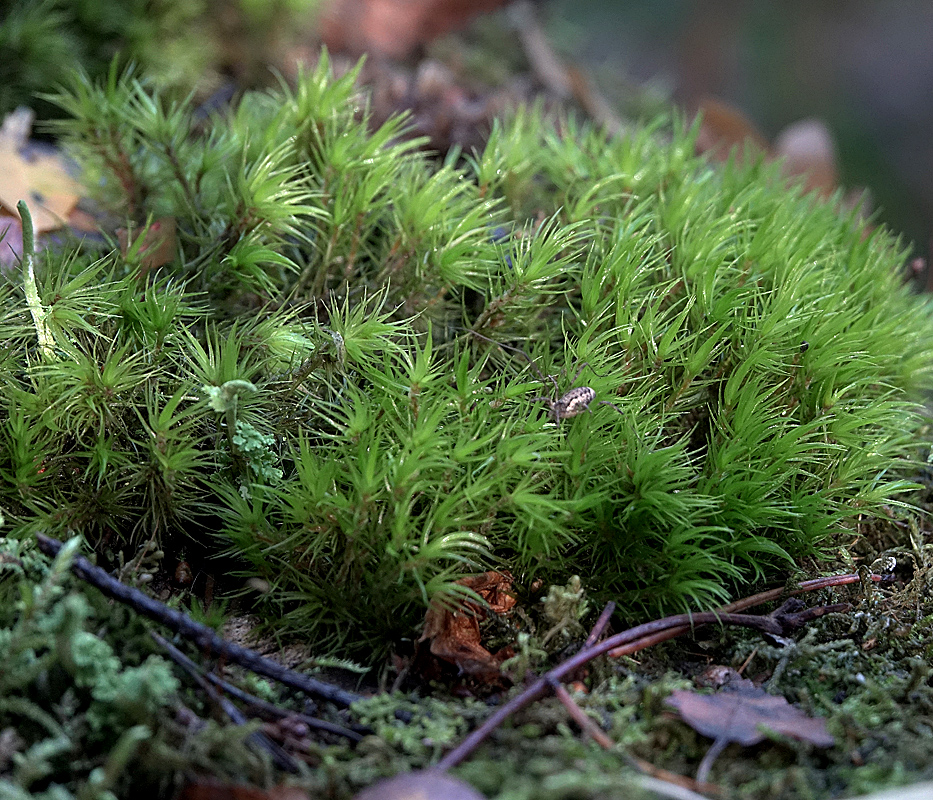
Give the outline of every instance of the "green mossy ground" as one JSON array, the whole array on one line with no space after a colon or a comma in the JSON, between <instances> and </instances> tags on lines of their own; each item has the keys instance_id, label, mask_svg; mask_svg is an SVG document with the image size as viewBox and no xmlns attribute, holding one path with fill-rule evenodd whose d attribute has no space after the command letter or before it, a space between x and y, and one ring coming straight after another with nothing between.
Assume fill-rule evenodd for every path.
<instances>
[{"instance_id":1,"label":"green mossy ground","mask_svg":"<svg viewBox=\"0 0 933 800\"><path fill-rule=\"evenodd\" d=\"M608 752L582 738L557 700L545 699L516 716L454 773L494 800L588 800L639 797L632 756L679 774L691 775L711 743L676 719L663 703L671 690L692 687L691 679L713 662L738 667L752 654L746 676L771 677L768 687L811 715L824 717L838 745L825 750L779 738L751 748L730 747L718 759L710 777L728 798L845 798L882 787L933 779L928 756L933 738L933 687L929 681L933 616L929 598L930 551L928 544L916 553L927 565L897 594L849 589L808 598L814 603L851 599L855 610L814 622L790 647L771 647L754 634L709 629L688 643L668 643L627 660L593 662L587 681L592 691L575 697L618 745ZM441 688L378 696L354 706L349 718L374 730L358 745L311 743L308 769L296 776L283 776L244 741L257 725L238 729L212 720L211 703L187 679L176 677L147 634L147 627L124 608L109 605L95 590L78 585L65 571L66 555L53 565L6 542L3 547L3 646L0 657L3 797L65 799L75 797L173 796L186 777L207 776L265 787L286 779L318 795L343 800L381 777L429 766L492 712L483 701L450 699ZM246 687L287 707L300 708L300 700L252 678ZM176 710L178 702L209 721L200 730ZM322 717L342 724L348 716L324 705ZM395 717L396 710L410 711L413 720L404 724Z\"/></svg>"},{"instance_id":2,"label":"green mossy ground","mask_svg":"<svg viewBox=\"0 0 933 800\"><path fill-rule=\"evenodd\" d=\"M511 569L526 610L548 586L580 575L592 601L618 600L621 620L707 606L805 566L809 573L899 547L913 581L901 596L820 624L784 661L781 689L808 711L828 717L842 744L828 754L785 745L734 754L713 777L750 796L807 797L924 775L919 744L929 740L929 661L928 544L877 518L904 515L926 440L918 404L929 389L933 350L930 309L903 284L904 251L888 233L783 185L775 169L750 156L715 169L694 155L692 132L663 120L614 141L575 121L528 110L494 129L484 152L432 160L405 137L401 119L368 131L365 102L349 76L334 81L325 60L295 88L250 94L206 126L194 110L114 72L103 86L83 79L52 98L70 117L57 125L100 197L135 230L169 217L178 231L173 258L150 270L140 249L71 243L42 253L35 264L36 292L31 298L18 271L1 286L0 504L14 558L26 560L38 529L65 538L76 533L116 565L144 542L228 558L227 590L259 577L269 592L238 599L256 606L268 627L315 649L382 665L386 653L411 643L430 598L463 596L457 577L485 568ZM81 736L123 681L148 680L153 698L169 701L160 661L140 663L149 646L121 643L107 610L25 571L19 604L12 578L4 586L15 671L2 725L31 724L5 770L25 792L59 780L74 792L88 774L126 790L134 779L165 793L183 769L271 781L263 758L227 748L228 731L182 732L160 702L118 722L98 744ZM480 788L508 797L609 797L625 756L581 744L547 701L461 771ZM666 650L655 670L601 667L590 700L615 739L658 765L688 773L702 755L703 742L664 714L660 702L688 657ZM455 706L449 724L437 700L429 718L401 730L380 698L362 711L381 735L354 750L320 747L320 768L303 780L338 797L381 773L428 762L485 709ZM537 397L567 391L575 374L597 394L589 412L556 424ZM114 668L84 678L73 647L101 629L113 652L94 655ZM739 664L755 644L727 639L708 652ZM28 747L47 748L43 770L33 776L16 760ZM760 669L771 668L787 654L758 647ZM148 767L128 775L119 759L134 752Z\"/></svg>"}]
</instances>

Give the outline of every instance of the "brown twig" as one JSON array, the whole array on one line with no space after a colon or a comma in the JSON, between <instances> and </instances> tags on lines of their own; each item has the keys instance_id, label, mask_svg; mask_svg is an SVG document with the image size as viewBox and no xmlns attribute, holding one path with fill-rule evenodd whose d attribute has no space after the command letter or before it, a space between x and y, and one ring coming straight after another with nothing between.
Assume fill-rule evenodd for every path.
<instances>
[{"instance_id":1,"label":"brown twig","mask_svg":"<svg viewBox=\"0 0 933 800\"><path fill-rule=\"evenodd\" d=\"M631 755L626 755L626 760L641 773L638 782L639 786L663 797L668 797L674 800L708 800L707 795L718 795L722 793L719 785L706 783L701 784L695 779L657 767L648 761ZM700 791L706 793L701 796Z\"/></svg>"},{"instance_id":2,"label":"brown twig","mask_svg":"<svg viewBox=\"0 0 933 800\"><path fill-rule=\"evenodd\" d=\"M595 645L601 636L607 626L616 607L615 601L609 601L604 608L589 634L583 645L582 649L587 649Z\"/></svg>"},{"instance_id":3,"label":"brown twig","mask_svg":"<svg viewBox=\"0 0 933 800\"><path fill-rule=\"evenodd\" d=\"M574 700L566 688L558 679L548 679L548 684L553 692L583 732L605 749L610 749L614 743L606 734L583 710Z\"/></svg>"},{"instance_id":4,"label":"brown twig","mask_svg":"<svg viewBox=\"0 0 933 800\"><path fill-rule=\"evenodd\" d=\"M548 681L549 686L559 700L584 733L588 735L602 747L609 750L613 743L597 724L591 720L575 701L560 681L555 679ZM594 646L607 626L616 607L616 603L610 600L604 608L589 634L582 647L581 652Z\"/></svg>"},{"instance_id":5,"label":"brown twig","mask_svg":"<svg viewBox=\"0 0 933 800\"><path fill-rule=\"evenodd\" d=\"M535 74L544 86L559 99L567 99L571 96L573 87L565 66L550 44L538 20L537 10L531 0L519 0L509 6L509 14L523 47L526 56Z\"/></svg>"},{"instance_id":6,"label":"brown twig","mask_svg":"<svg viewBox=\"0 0 933 800\"><path fill-rule=\"evenodd\" d=\"M580 68L567 66L551 45L540 23L536 6L529 0L519 0L510 5L509 14L532 71L541 83L560 100L572 98L578 102L585 112L612 135L620 135L627 128L610 104L590 83Z\"/></svg>"},{"instance_id":7,"label":"brown twig","mask_svg":"<svg viewBox=\"0 0 933 800\"><path fill-rule=\"evenodd\" d=\"M217 635L211 628L195 621L182 612L171 608L138 590L121 583L82 556L75 556L71 565L72 572L79 578L94 586L104 594L132 608L139 613L191 640L201 649L298 690L346 707L359 700L362 696L339 688L301 673L290 670L271 660L263 657L253 651L230 642ZM40 551L54 557L64 545L61 541L39 533L37 539Z\"/></svg>"},{"instance_id":8,"label":"brown twig","mask_svg":"<svg viewBox=\"0 0 933 800\"><path fill-rule=\"evenodd\" d=\"M802 593L860 582L860 578L857 573L832 576L827 576L802 582L794 589L789 591L784 587L763 592L736 601L720 608L720 612L736 612L778 599L784 596L792 597ZM688 633L697 626L693 624L670 628L648 636L642 641L618 648L608 653L612 657L620 657ZM871 575L870 580L880 582L885 580L887 576Z\"/></svg>"}]
</instances>

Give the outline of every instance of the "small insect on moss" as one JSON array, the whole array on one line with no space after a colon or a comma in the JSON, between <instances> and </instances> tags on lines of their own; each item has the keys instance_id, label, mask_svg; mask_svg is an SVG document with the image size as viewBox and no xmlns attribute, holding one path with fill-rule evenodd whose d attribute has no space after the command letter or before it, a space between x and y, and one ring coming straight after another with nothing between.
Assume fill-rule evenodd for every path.
<instances>
[{"instance_id":1,"label":"small insect on moss","mask_svg":"<svg viewBox=\"0 0 933 800\"><path fill-rule=\"evenodd\" d=\"M585 386L573 388L561 395L556 381L553 376L548 375L546 379L537 366L524 350L497 342L474 331L469 332L476 336L499 347L515 350L524 357L543 383L549 380L553 384L555 392L554 397L540 396L532 398L533 402L544 402L548 404L548 415L551 420L559 424L562 420L574 417L590 411L589 407L596 397L596 392L593 388ZM580 366L571 383L575 383L583 369L589 364L585 363ZM619 408L609 401L600 401L600 405L609 405L618 412L623 413Z\"/></svg>"},{"instance_id":2,"label":"small insect on moss","mask_svg":"<svg viewBox=\"0 0 933 800\"><path fill-rule=\"evenodd\" d=\"M579 415L584 412L588 412L590 403L595 399L596 391L590 387L578 387L570 390L557 399L546 397L534 397L533 401L543 401L549 404L549 417L556 422Z\"/></svg>"}]
</instances>

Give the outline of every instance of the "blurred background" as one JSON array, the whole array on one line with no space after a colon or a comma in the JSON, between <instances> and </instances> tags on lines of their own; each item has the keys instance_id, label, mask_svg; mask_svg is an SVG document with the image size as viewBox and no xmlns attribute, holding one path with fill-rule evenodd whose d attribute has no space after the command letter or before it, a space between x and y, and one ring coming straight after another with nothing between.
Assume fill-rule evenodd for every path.
<instances>
[{"instance_id":1,"label":"blurred background","mask_svg":"<svg viewBox=\"0 0 933 800\"><path fill-rule=\"evenodd\" d=\"M905 236L919 256L929 255L933 223L933 4L926 0L665 0L520 0L514 4L495 0L200 0L3 0L0 4L0 116L26 104L41 118L56 113L36 95L53 89L77 69L104 76L114 56L137 65L152 81L184 95L191 91L207 111L221 107L241 90L297 76L297 64L315 62L322 41L346 69L362 52L369 55L363 78L373 88L375 117L411 108L415 125L441 152L454 144L478 147L491 118L534 98L573 107L614 129L651 117L675 104L689 118L703 108L710 129L704 146L724 152L732 145L750 139L777 156L800 158L823 176L812 185L825 192L837 187L854 197L867 188L877 217Z\"/></svg>"},{"instance_id":2,"label":"blurred background","mask_svg":"<svg viewBox=\"0 0 933 800\"><path fill-rule=\"evenodd\" d=\"M868 187L882 218L909 237L924 255L929 250L933 218L933 4L925 0L721 0L653 2L649 0L557 0L547 5L555 29L565 29L575 55L591 67L596 78L609 84L615 74L628 76L634 83L652 86L689 108L697 108L704 98L715 97L746 114L770 142L790 124L809 117L823 120L835 140L842 185Z\"/></svg>"}]
</instances>

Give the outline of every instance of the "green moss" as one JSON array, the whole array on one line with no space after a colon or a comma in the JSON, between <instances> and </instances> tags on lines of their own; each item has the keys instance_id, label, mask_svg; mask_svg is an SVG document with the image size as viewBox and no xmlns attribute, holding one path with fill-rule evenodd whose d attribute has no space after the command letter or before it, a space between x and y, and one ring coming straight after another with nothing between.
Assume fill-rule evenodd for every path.
<instances>
[{"instance_id":1,"label":"green moss","mask_svg":"<svg viewBox=\"0 0 933 800\"><path fill-rule=\"evenodd\" d=\"M82 69L96 76L103 76L118 49L122 49L129 60L139 60L164 83L189 89L194 84L196 75L210 65L213 45L204 46L207 30L204 20L204 3L199 0L176 0L147 3L142 0L91 2L64 2L60 0L13 0L4 11L4 23L0 28L0 46L7 55L0 69L0 115L5 115L19 105L33 105L42 116L48 116L53 108L40 101L36 106L34 95L67 80L74 69ZM193 46L196 41L203 45L199 48Z\"/></svg>"},{"instance_id":2,"label":"green moss","mask_svg":"<svg viewBox=\"0 0 933 800\"><path fill-rule=\"evenodd\" d=\"M75 71L83 71L97 80L104 78L114 58L139 65L151 81L182 97L193 90L205 95L215 92L225 82L222 76L234 72L241 84L264 85L270 81L268 62L280 59L280 49L309 31L319 4L316 0L221 0L209 3L204 0L13 0L4 4L0 36L0 50L5 54L0 66L0 118L20 106L31 106L42 120L54 115L55 108L35 95L68 81Z\"/></svg>"},{"instance_id":3,"label":"green moss","mask_svg":"<svg viewBox=\"0 0 933 800\"><path fill-rule=\"evenodd\" d=\"M55 346L41 351L17 275L3 287L0 434L1 501L20 537L40 528L120 544L186 535L235 557L243 574L268 581L268 618L322 650L371 659L415 632L431 597L462 594L457 578L487 567L510 568L522 590L580 575L592 599L617 598L628 615L709 606L763 576L775 576L853 536L855 520L899 501L920 440L917 402L930 385L931 327L928 305L902 284L903 249L889 234L784 185L775 170L759 160L737 160L715 169L694 155L693 132L667 119L613 141L585 125L530 109L496 127L484 152L437 161L419 152L398 118L370 132L354 73L334 81L325 59L293 89L251 94L200 133L190 109L113 72L103 86L82 79L53 99L72 117L58 124L101 197L137 226L169 215L179 232L172 262L139 278L140 252L43 252L36 267L38 293ZM538 397L569 390L573 375L596 392L588 413L554 424Z\"/></svg>"}]
</instances>

